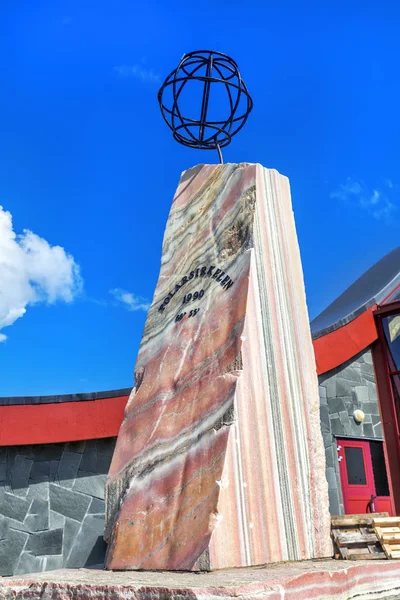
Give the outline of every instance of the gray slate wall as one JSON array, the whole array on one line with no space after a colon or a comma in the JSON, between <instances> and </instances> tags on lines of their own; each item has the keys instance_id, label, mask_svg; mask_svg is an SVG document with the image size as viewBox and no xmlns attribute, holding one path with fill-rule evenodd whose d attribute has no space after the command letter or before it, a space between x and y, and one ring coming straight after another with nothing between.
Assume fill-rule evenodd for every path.
<instances>
[{"instance_id":1,"label":"gray slate wall","mask_svg":"<svg viewBox=\"0 0 400 600\"><path fill-rule=\"evenodd\" d=\"M105 483L115 445L116 438L58 444L0 447L0 575L4 576L50 570L65 567L86 567L103 564L105 553L105 544L103 540L105 506L104 501Z\"/></svg>"},{"instance_id":2,"label":"gray slate wall","mask_svg":"<svg viewBox=\"0 0 400 600\"><path fill-rule=\"evenodd\" d=\"M343 365L324 374L319 377L321 429L324 441L326 456L326 473L329 489L330 511L332 515L344 514L336 446L336 438L348 437L359 438L375 438L381 440L383 437L371 351L369 348ZM356 423L352 415L355 409L361 409L366 415L364 422L360 424Z\"/></svg>"}]
</instances>

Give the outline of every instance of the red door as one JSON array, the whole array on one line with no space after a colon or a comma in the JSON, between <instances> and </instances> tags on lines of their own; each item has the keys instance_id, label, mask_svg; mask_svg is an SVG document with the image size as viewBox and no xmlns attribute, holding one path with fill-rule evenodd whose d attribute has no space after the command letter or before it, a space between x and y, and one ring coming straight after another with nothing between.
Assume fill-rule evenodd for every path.
<instances>
[{"instance_id":1,"label":"red door","mask_svg":"<svg viewBox=\"0 0 400 600\"><path fill-rule=\"evenodd\" d=\"M364 514L370 512L387 512L393 516L392 504L388 484L384 454L383 443L379 441L337 439L337 444L340 474L345 514Z\"/></svg>"}]
</instances>

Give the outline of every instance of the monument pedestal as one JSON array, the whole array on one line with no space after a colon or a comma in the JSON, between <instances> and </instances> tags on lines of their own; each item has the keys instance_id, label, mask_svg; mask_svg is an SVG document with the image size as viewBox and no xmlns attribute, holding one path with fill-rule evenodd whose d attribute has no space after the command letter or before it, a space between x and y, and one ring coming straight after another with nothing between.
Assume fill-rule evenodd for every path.
<instances>
[{"instance_id":1,"label":"monument pedestal","mask_svg":"<svg viewBox=\"0 0 400 600\"><path fill-rule=\"evenodd\" d=\"M196 166L182 175L169 215L163 245L161 271L147 319L135 369L135 386L127 405L107 483L107 568L112 569L204 570L324 557L332 555L324 449L320 432L318 386L307 311L302 270L287 178L253 163Z\"/></svg>"}]
</instances>

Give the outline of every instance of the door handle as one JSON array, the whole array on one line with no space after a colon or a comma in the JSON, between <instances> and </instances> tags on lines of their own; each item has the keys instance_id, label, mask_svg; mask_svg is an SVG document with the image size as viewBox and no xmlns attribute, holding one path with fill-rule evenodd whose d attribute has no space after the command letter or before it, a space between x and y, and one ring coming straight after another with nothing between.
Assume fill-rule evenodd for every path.
<instances>
[{"instance_id":1,"label":"door handle","mask_svg":"<svg viewBox=\"0 0 400 600\"><path fill-rule=\"evenodd\" d=\"M377 496L372 494L371 493L371 497L367 505L367 514L368 512L373 513L377 511L375 511L375 507L374 500L375 500Z\"/></svg>"}]
</instances>

